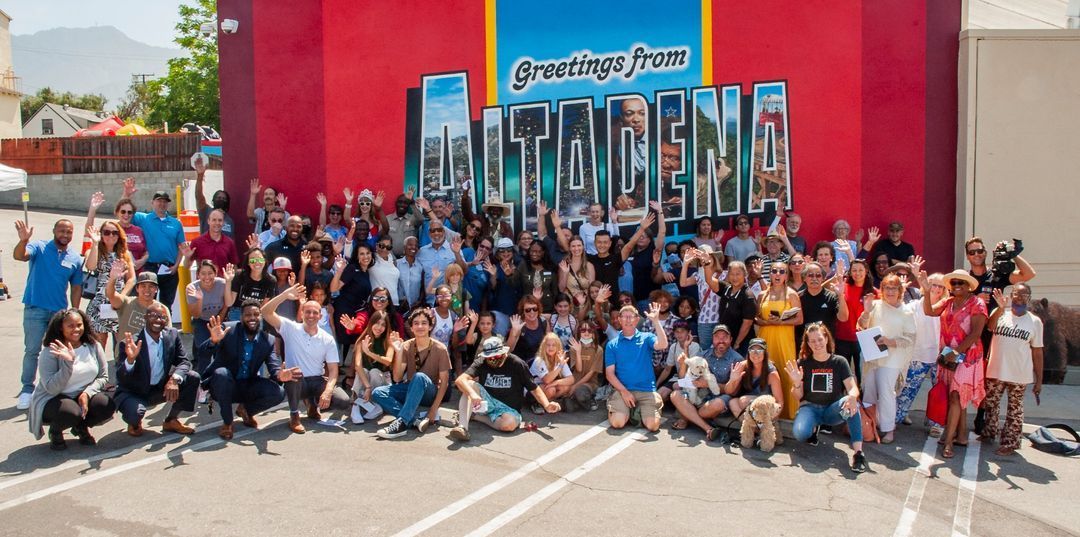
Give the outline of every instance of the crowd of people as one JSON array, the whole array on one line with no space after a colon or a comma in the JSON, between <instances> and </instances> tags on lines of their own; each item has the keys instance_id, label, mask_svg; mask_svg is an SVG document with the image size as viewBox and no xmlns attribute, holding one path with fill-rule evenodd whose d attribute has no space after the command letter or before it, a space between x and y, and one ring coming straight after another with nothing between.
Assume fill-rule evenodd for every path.
<instances>
[{"instance_id":1,"label":"crowd of people","mask_svg":"<svg viewBox=\"0 0 1080 537\"><path fill-rule=\"evenodd\" d=\"M995 440L1001 396L1010 396L998 453L1006 455L1019 448L1025 388L1041 391L1042 322L1027 310L1035 271L1020 255L1020 244L1000 243L992 254L978 236L963 244L971 269L927 275L900 222L890 222L885 238L875 227L854 232L845 220L834 222L833 237L814 242L801 234L802 217L789 211L771 229L753 231L748 215L734 218L735 236L725 239L716 219L701 218L688 239L668 242L663 209L654 201L626 237L617 209L594 204L581 224L572 227L541 201L537 230L512 231L509 206L493 201L474 211L468 189L457 199L424 199L407 190L383 213L384 193L345 189L340 205L319 192L319 215L289 214L286 194L252 180L246 214L255 231L243 238L229 215L230 197L221 190L205 201L201 167L195 188L203 234L188 243L178 220L169 214L170 194L155 192L149 212L137 210L134 180L127 180L111 220L94 219L106 196L97 192L90 201L85 258L72 243L75 226L65 218L54 223L51 240L33 240L33 228L19 221L14 258L31 264L24 298L25 347L19 408L28 409L31 433L64 450L66 430L84 444L95 443L90 430L119 412L131 436L142 435L147 408L165 401L171 405L162 429L191 435L180 415L215 402L221 408L221 438L232 439L235 418L254 428L257 414L287 400L291 432L305 433L303 416L318 421L324 412L340 412L358 425L386 414L394 418L376 431L379 438L397 438L447 422L454 441L469 442L472 421L505 434L530 425L522 413L592 412L604 404L611 427L639 426L657 432L669 405L673 429L699 428L709 441L728 436L728 428L761 397L773 397L781 419L793 420L794 439L816 445L820 433L848 434L853 450L851 470L867 470L863 439L893 442L925 380L945 388L947 419L923 424L941 441L943 458L967 444L967 409L983 411L981 440ZM195 280L181 291L195 331L190 349L182 341L169 311L178 292L177 268L195 266ZM858 335L876 329L880 351L864 357ZM456 418L440 409L458 397Z\"/></svg>"}]
</instances>

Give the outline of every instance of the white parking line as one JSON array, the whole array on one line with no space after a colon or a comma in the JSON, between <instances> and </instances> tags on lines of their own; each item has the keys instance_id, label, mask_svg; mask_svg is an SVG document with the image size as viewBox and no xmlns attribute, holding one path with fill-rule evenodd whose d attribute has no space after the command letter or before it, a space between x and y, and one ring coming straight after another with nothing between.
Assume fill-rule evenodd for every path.
<instances>
[{"instance_id":1,"label":"white parking line","mask_svg":"<svg viewBox=\"0 0 1080 537\"><path fill-rule=\"evenodd\" d=\"M961 478L958 486L952 533L952 537L966 537L970 535L971 514L977 482L981 443L973 433L969 433L968 441Z\"/></svg>"},{"instance_id":2,"label":"white parking line","mask_svg":"<svg viewBox=\"0 0 1080 537\"><path fill-rule=\"evenodd\" d=\"M51 468L36 470L28 474L4 480L0 484L0 490L2 490L50 475L65 470L79 467L103 460L119 457L139 450L143 450L183 438L183 435L174 433L164 435L141 444L136 444L97 454L85 459L69 461ZM195 427L195 433L220 426L222 422L219 420L212 422ZM264 412L268 414L286 406L284 402Z\"/></svg>"},{"instance_id":3,"label":"white parking line","mask_svg":"<svg viewBox=\"0 0 1080 537\"><path fill-rule=\"evenodd\" d=\"M607 429L609 423L605 420L545 454L522 466L513 472L481 488L425 518L396 533L393 537L411 537L417 535L456 514L492 494L500 490L574 449L593 437Z\"/></svg>"},{"instance_id":4,"label":"white parking line","mask_svg":"<svg viewBox=\"0 0 1080 537\"><path fill-rule=\"evenodd\" d=\"M612 458L635 442L644 438L643 432L639 430L622 439L574 470L503 512L476 530L467 534L467 537L479 537L489 535L526 512L569 484Z\"/></svg>"},{"instance_id":5,"label":"white parking line","mask_svg":"<svg viewBox=\"0 0 1080 537\"><path fill-rule=\"evenodd\" d=\"M110 468L21 496L0 504L0 511L2 511L46 497L73 489L99 480L117 474L154 463L164 461L174 456L187 451L195 451L226 442L222 438L216 437L198 443L185 446L160 454ZM234 435L234 440L267 429L285 421L287 417L281 417L258 429L247 429Z\"/></svg>"},{"instance_id":6,"label":"white parking line","mask_svg":"<svg viewBox=\"0 0 1080 537\"><path fill-rule=\"evenodd\" d=\"M894 537L911 537L915 521L919 512L926 485L929 479L929 467L935 460L935 454L937 446L935 437L928 436L921 453L919 466L915 470L902 513L894 533Z\"/></svg>"}]
</instances>

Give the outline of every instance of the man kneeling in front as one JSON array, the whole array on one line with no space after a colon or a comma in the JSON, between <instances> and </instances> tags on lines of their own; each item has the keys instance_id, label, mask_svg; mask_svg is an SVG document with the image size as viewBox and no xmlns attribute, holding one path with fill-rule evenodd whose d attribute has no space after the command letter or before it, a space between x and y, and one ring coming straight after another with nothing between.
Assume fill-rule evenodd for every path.
<instances>
[{"instance_id":1,"label":"man kneeling in front","mask_svg":"<svg viewBox=\"0 0 1080 537\"><path fill-rule=\"evenodd\" d=\"M561 404L548 400L542 389L535 382L528 366L523 360L509 352L510 348L504 345L501 337L493 336L484 340L478 357L466 371L456 379L455 384L464 396L460 398L458 424L449 433L454 440L465 442L470 440L469 423L474 419L498 431L511 432L517 429L523 420L519 410L524 406L526 389L532 393L538 403L549 413L560 412Z\"/></svg>"}]
</instances>

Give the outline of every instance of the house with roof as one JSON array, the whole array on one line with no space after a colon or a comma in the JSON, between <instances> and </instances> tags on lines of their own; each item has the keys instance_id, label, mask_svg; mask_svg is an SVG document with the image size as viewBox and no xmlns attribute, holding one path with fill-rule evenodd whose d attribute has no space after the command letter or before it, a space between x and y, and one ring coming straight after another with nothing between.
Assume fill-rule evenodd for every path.
<instances>
[{"instance_id":1,"label":"house with roof","mask_svg":"<svg viewBox=\"0 0 1080 537\"><path fill-rule=\"evenodd\" d=\"M69 106L52 103L45 103L24 122L22 128L24 137L67 137L72 136L81 129L92 127L111 117L107 112L86 110Z\"/></svg>"}]
</instances>

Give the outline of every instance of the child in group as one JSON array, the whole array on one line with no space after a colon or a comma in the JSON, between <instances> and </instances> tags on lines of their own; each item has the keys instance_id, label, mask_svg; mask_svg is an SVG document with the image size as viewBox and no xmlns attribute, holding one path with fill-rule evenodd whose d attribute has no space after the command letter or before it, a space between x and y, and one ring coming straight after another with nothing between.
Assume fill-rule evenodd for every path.
<instances>
[{"instance_id":1,"label":"child in group","mask_svg":"<svg viewBox=\"0 0 1080 537\"><path fill-rule=\"evenodd\" d=\"M436 290L434 284L438 279L440 275L444 275L444 284L450 291L450 300L449 309L458 317L462 317L469 308L468 303L472 296L464 287L462 283L464 276L464 271L457 263L452 263L445 268L445 272L441 272L437 267L433 268L431 282L427 288L428 295L436 295Z\"/></svg>"},{"instance_id":2,"label":"child in group","mask_svg":"<svg viewBox=\"0 0 1080 537\"><path fill-rule=\"evenodd\" d=\"M656 371L658 383L658 392L666 404L678 381L677 359L680 354L684 354L688 357L702 356L702 351L700 345L694 341L689 329L689 325L684 321L678 320L673 323L673 332L675 341L670 344L668 348L665 362L661 371Z\"/></svg>"},{"instance_id":3,"label":"child in group","mask_svg":"<svg viewBox=\"0 0 1080 537\"><path fill-rule=\"evenodd\" d=\"M320 281L315 281L307 290L308 298L321 304L321 317L318 325L320 329L332 336L334 335L331 323L334 313L333 307L329 301L329 295L327 285ZM302 322L298 312L297 321Z\"/></svg>"},{"instance_id":4,"label":"child in group","mask_svg":"<svg viewBox=\"0 0 1080 537\"><path fill-rule=\"evenodd\" d=\"M687 324L691 337L694 341L700 341L698 331L698 325L697 321L699 310L697 301L694 297L688 296L680 296L676 298L673 308L672 308L677 321L683 321Z\"/></svg>"},{"instance_id":5,"label":"child in group","mask_svg":"<svg viewBox=\"0 0 1080 537\"><path fill-rule=\"evenodd\" d=\"M574 376L569 366L569 358L562 348L562 344L558 336L552 332L548 332L541 341L538 354L532 362L530 370L537 385L541 387L544 393L551 402L570 394L571 387L575 385ZM544 409L538 404L533 404L533 412L537 414L544 414Z\"/></svg>"},{"instance_id":6,"label":"child in group","mask_svg":"<svg viewBox=\"0 0 1080 537\"><path fill-rule=\"evenodd\" d=\"M353 389L355 397L350 417L354 424L362 424L367 419L377 419L383 412L382 408L371 400L373 388L390 384L392 380L390 373L395 354L392 342L398 338L396 332L389 329L387 312L377 311L372 313L366 326L358 339L352 364L354 373Z\"/></svg>"},{"instance_id":7,"label":"child in group","mask_svg":"<svg viewBox=\"0 0 1080 537\"><path fill-rule=\"evenodd\" d=\"M548 320L549 326L549 331L555 333L559 338L563 345L563 350L568 352L570 348L569 342L572 338L578 324L578 320L571 315L571 300L569 296L565 294L561 294L556 297L554 305L555 313L550 316Z\"/></svg>"},{"instance_id":8,"label":"child in group","mask_svg":"<svg viewBox=\"0 0 1080 537\"><path fill-rule=\"evenodd\" d=\"M597 338L597 331L590 323L583 323L578 327L576 339L571 337L570 342L573 364L573 370L575 381L568 391L569 394L565 401L564 409L570 411L580 408L586 408L592 411L597 410L597 403L594 397L604 375L604 351Z\"/></svg>"}]
</instances>

